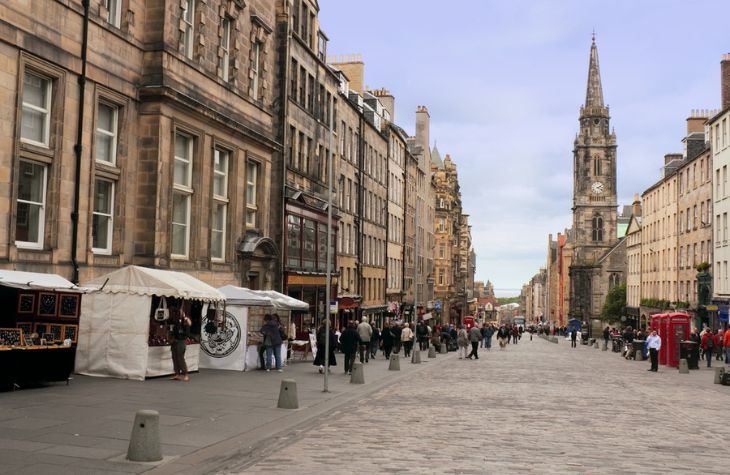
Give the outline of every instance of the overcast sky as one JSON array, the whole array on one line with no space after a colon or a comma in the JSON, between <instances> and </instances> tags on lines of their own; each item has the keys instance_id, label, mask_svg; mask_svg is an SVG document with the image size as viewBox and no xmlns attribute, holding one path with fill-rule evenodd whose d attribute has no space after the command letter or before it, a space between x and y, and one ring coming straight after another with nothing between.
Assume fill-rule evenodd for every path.
<instances>
[{"instance_id":1,"label":"overcast sky","mask_svg":"<svg viewBox=\"0 0 730 475\"><path fill-rule=\"evenodd\" d=\"M665 153L682 151L681 139L686 135L686 120L692 109L716 109L720 103L719 64L722 54L730 52L730 0L653 0L577 1L459 0L319 0L321 26L330 39L328 54L361 54L365 65L365 83L370 88L387 87L396 97L396 123L413 135L416 106L427 105L431 115L431 135L442 155L450 154L458 166L464 209L471 219L474 249L477 255L476 280L492 280L499 295L514 295L546 262L547 238L571 226L572 184L572 144L578 128L578 114L585 97L591 34L595 28L605 101L609 105L618 144L618 203L631 204L633 193L640 193L657 180Z\"/></svg>"}]
</instances>

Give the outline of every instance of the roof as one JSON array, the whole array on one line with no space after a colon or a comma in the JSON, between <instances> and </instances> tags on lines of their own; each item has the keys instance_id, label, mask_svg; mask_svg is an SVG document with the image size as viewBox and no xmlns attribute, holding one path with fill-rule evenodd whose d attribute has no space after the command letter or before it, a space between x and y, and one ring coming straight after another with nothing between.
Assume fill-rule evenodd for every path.
<instances>
[{"instance_id":1,"label":"roof","mask_svg":"<svg viewBox=\"0 0 730 475\"><path fill-rule=\"evenodd\" d=\"M228 285L218 289L221 293L225 295L227 304L250 306L273 307L280 310L309 310L309 304L305 302L272 290L251 290L246 288Z\"/></svg>"},{"instance_id":2,"label":"roof","mask_svg":"<svg viewBox=\"0 0 730 475\"><path fill-rule=\"evenodd\" d=\"M200 300L205 302L225 300L225 295L218 290L199 280L185 273L137 266L128 266L92 280L84 285L85 287L104 293L122 293L151 296L153 295L176 298L196 300Z\"/></svg>"},{"instance_id":3,"label":"roof","mask_svg":"<svg viewBox=\"0 0 730 475\"><path fill-rule=\"evenodd\" d=\"M35 289L58 290L73 292L82 292L83 290L59 275L9 270L0 270L0 285L16 288L25 289Z\"/></svg>"},{"instance_id":4,"label":"roof","mask_svg":"<svg viewBox=\"0 0 730 475\"><path fill-rule=\"evenodd\" d=\"M436 146L433 147L431 154L431 160L433 164L434 165L439 168L443 168L444 167L444 163L438 150Z\"/></svg>"}]
</instances>

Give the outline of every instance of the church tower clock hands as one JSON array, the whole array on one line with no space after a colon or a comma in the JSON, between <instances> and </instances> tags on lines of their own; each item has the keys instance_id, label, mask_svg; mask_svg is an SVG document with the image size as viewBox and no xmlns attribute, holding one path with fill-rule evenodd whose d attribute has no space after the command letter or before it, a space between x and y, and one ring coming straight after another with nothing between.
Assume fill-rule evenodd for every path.
<instances>
[{"instance_id":1,"label":"church tower clock hands","mask_svg":"<svg viewBox=\"0 0 730 475\"><path fill-rule=\"evenodd\" d=\"M608 286L608 269L603 268L609 264L606 258L617 242L616 137L610 127L609 109L604 103L595 34L591 45L585 103L581 108L579 118L580 128L574 143L573 154L574 181L573 192L573 220L572 235L573 255L569 270L570 282L569 316L590 325L599 316Z\"/></svg>"}]
</instances>

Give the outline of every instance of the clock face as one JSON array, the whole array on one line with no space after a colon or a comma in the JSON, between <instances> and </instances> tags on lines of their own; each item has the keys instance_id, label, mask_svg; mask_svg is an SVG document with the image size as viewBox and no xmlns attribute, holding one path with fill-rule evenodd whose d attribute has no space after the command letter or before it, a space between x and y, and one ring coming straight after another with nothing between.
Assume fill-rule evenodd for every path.
<instances>
[{"instance_id":1,"label":"clock face","mask_svg":"<svg viewBox=\"0 0 730 475\"><path fill-rule=\"evenodd\" d=\"M604 191L604 187L603 183L599 182L594 182L591 186L591 191L595 194L599 194L603 192Z\"/></svg>"}]
</instances>

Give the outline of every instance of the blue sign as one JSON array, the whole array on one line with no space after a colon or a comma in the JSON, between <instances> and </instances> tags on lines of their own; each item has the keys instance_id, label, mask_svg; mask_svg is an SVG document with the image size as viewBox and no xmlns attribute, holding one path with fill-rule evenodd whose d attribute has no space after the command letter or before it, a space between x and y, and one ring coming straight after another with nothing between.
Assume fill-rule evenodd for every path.
<instances>
[{"instance_id":1,"label":"blue sign","mask_svg":"<svg viewBox=\"0 0 730 475\"><path fill-rule=\"evenodd\" d=\"M435 300L434 305L434 309L439 310L443 309L442 308L442 304L440 300Z\"/></svg>"},{"instance_id":2,"label":"blue sign","mask_svg":"<svg viewBox=\"0 0 730 475\"><path fill-rule=\"evenodd\" d=\"M722 323L728 323L728 316L729 314L727 305L719 308L719 321Z\"/></svg>"}]
</instances>

